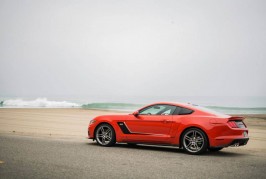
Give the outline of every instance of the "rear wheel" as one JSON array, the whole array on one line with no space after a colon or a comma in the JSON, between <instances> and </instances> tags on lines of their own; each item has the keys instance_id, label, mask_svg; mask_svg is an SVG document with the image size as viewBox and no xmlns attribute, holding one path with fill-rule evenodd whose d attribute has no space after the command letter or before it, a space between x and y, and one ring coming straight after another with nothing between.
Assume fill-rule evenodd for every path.
<instances>
[{"instance_id":1,"label":"rear wheel","mask_svg":"<svg viewBox=\"0 0 266 179\"><path fill-rule=\"evenodd\" d=\"M197 128L189 128L191 129L187 129L182 136L182 145L184 150L190 154L200 154L206 151L207 150L208 142L207 137L203 131Z\"/></svg>"},{"instance_id":2,"label":"rear wheel","mask_svg":"<svg viewBox=\"0 0 266 179\"><path fill-rule=\"evenodd\" d=\"M215 152L219 151L223 149L223 147L219 147L215 148L209 148L207 149L211 152Z\"/></svg>"},{"instance_id":3,"label":"rear wheel","mask_svg":"<svg viewBox=\"0 0 266 179\"><path fill-rule=\"evenodd\" d=\"M112 126L108 124L101 124L101 125L97 127L95 134L96 136L96 140L99 145L104 146L111 146L115 144L116 142L115 132Z\"/></svg>"}]
</instances>

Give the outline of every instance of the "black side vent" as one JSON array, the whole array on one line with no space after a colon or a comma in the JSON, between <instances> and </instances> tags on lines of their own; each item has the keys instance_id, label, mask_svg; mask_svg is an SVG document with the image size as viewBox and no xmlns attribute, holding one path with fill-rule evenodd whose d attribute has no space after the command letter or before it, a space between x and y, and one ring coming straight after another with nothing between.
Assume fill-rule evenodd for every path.
<instances>
[{"instance_id":1,"label":"black side vent","mask_svg":"<svg viewBox=\"0 0 266 179\"><path fill-rule=\"evenodd\" d=\"M117 121L118 125L124 134L130 134L131 133L128 129L126 125L125 126L124 122L118 122Z\"/></svg>"}]
</instances>

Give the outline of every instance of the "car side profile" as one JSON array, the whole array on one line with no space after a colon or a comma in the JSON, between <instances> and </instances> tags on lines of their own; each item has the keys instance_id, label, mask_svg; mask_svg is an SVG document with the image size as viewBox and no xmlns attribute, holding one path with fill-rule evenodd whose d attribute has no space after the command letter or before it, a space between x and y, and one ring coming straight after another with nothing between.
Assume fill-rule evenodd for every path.
<instances>
[{"instance_id":1,"label":"car side profile","mask_svg":"<svg viewBox=\"0 0 266 179\"><path fill-rule=\"evenodd\" d=\"M111 146L116 143L141 144L166 145L177 146L182 149L191 154L200 154L208 150L211 151L218 151L229 146L239 146L246 145L249 139L248 136L248 129L244 122L243 123L244 118L217 113L206 108L190 104L176 103L169 103L164 102L160 103L155 103L144 107L128 115L111 115L99 116L90 121L88 129L88 138L95 140L100 146Z\"/></svg>"}]
</instances>

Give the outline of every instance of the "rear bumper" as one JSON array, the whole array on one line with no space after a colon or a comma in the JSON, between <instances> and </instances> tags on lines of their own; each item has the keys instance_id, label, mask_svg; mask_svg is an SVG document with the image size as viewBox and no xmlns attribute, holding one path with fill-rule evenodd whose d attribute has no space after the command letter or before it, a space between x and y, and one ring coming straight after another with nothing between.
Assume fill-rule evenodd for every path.
<instances>
[{"instance_id":1,"label":"rear bumper","mask_svg":"<svg viewBox=\"0 0 266 179\"><path fill-rule=\"evenodd\" d=\"M229 146L241 146L246 145L249 139L250 138L246 138L242 139L237 139L233 140Z\"/></svg>"},{"instance_id":2,"label":"rear bumper","mask_svg":"<svg viewBox=\"0 0 266 179\"><path fill-rule=\"evenodd\" d=\"M212 129L211 134L209 137L209 142L210 146L208 147L220 147L237 146L241 146L246 145L249 139L248 134L248 129L246 128L232 128L227 125L221 125L223 126L218 126Z\"/></svg>"},{"instance_id":3,"label":"rear bumper","mask_svg":"<svg viewBox=\"0 0 266 179\"><path fill-rule=\"evenodd\" d=\"M244 137L231 137L233 138L227 137L229 138L223 138L215 139L215 141L213 141L213 145L209 146L212 147L225 147L234 146L234 147L246 145L248 142L249 138L248 137L242 138Z\"/></svg>"}]
</instances>

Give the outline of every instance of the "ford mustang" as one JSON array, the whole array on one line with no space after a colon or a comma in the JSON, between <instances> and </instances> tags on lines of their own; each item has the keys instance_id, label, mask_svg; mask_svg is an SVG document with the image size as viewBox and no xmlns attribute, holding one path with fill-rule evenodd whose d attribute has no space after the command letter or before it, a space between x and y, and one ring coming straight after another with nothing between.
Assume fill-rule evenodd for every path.
<instances>
[{"instance_id":1,"label":"ford mustang","mask_svg":"<svg viewBox=\"0 0 266 179\"><path fill-rule=\"evenodd\" d=\"M249 139L247 127L243 121L243 117L224 115L197 105L178 103L167 103L157 103L146 106L128 115L111 115L99 116L91 120L88 129L88 138L95 140L100 146L113 146L116 142L121 143L127 143L131 145L141 144L164 145L178 146L180 148L191 154L200 154L206 151L218 151L229 146L239 146L246 145Z\"/></svg>"}]
</instances>

